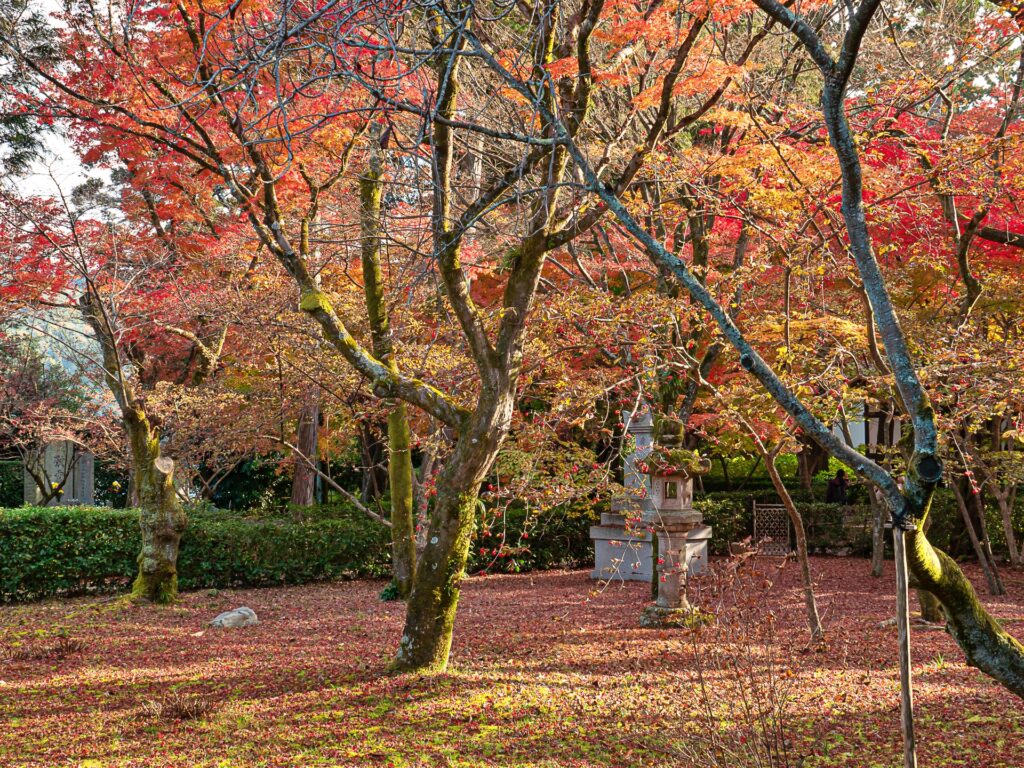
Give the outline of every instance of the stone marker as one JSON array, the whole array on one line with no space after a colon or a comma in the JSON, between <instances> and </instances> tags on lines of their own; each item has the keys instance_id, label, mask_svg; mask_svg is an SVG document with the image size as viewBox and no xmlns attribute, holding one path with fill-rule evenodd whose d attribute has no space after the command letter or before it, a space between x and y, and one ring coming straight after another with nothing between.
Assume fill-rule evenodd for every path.
<instances>
[{"instance_id":1,"label":"stone marker","mask_svg":"<svg viewBox=\"0 0 1024 768\"><path fill-rule=\"evenodd\" d=\"M651 582L653 569L651 535L641 523L642 512L649 504L647 499L650 489L648 477L639 468L653 448L653 422L649 406L645 404L635 413L623 412L622 417L627 426L626 430L633 440L633 449L625 455L623 469L625 493L612 499L610 512L601 512L600 525L590 527L590 534L595 550L595 567L590 578L605 580L625 580Z\"/></svg>"},{"instance_id":2,"label":"stone marker","mask_svg":"<svg viewBox=\"0 0 1024 768\"><path fill-rule=\"evenodd\" d=\"M256 614L251 608L245 607L240 607L236 609L222 613L216 617L210 622L210 626L224 628L235 628L251 626L259 624Z\"/></svg>"}]
</instances>

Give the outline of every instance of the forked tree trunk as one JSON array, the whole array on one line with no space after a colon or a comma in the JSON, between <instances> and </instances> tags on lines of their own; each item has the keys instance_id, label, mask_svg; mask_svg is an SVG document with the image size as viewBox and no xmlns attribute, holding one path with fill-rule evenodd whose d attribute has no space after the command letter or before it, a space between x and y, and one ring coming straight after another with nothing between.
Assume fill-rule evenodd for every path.
<instances>
[{"instance_id":1,"label":"forked tree trunk","mask_svg":"<svg viewBox=\"0 0 1024 768\"><path fill-rule=\"evenodd\" d=\"M418 559L413 587L407 606L406 621L393 669L397 671L438 672L447 668L457 605L478 509L480 485L491 468L509 428L514 400L511 385L506 381L499 396L487 391L481 392L480 407L472 424L465 427L436 482L437 495L431 512L427 543Z\"/></svg>"},{"instance_id":2,"label":"forked tree trunk","mask_svg":"<svg viewBox=\"0 0 1024 768\"><path fill-rule=\"evenodd\" d=\"M824 639L824 632L817 609L813 586L813 581L810 568L806 534L801 515L792 499L779 474L775 463L776 453L762 451L762 457L776 492L779 496L787 512L794 529L798 559L801 571L807 620L812 643L821 643Z\"/></svg>"}]
</instances>

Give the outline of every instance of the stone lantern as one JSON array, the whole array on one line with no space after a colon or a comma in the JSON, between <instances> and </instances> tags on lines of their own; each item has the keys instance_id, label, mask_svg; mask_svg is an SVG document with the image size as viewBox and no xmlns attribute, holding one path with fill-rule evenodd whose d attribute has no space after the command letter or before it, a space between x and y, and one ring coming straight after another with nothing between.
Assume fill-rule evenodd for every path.
<instances>
[{"instance_id":1,"label":"stone lantern","mask_svg":"<svg viewBox=\"0 0 1024 768\"><path fill-rule=\"evenodd\" d=\"M656 423L655 436L656 445L647 459L647 473L650 478L650 503L643 511L643 519L657 537L657 597L655 603L645 609L641 617L641 626L658 627L678 625L685 622L691 611L685 592L687 574L692 570L700 570L706 563L707 542L711 534L710 528L702 525L702 515L693 509L693 477L709 470L709 462L683 447L683 424L676 419L662 418Z\"/></svg>"}]
</instances>

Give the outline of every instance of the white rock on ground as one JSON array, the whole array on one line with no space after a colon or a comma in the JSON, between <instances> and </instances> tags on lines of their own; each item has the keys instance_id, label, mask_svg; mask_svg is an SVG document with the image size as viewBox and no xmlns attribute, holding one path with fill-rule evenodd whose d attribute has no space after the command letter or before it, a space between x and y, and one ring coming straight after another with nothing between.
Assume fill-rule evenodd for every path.
<instances>
[{"instance_id":1,"label":"white rock on ground","mask_svg":"<svg viewBox=\"0 0 1024 768\"><path fill-rule=\"evenodd\" d=\"M252 626L259 623L256 614L251 608L245 607L240 607L233 610L221 613L210 622L210 626L224 628L234 628Z\"/></svg>"}]
</instances>

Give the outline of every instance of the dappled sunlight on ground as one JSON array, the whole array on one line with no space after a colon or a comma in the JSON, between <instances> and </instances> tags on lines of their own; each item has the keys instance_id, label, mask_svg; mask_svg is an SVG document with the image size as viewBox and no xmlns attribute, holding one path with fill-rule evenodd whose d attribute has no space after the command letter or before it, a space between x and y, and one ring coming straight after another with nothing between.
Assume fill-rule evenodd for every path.
<instances>
[{"instance_id":1,"label":"dappled sunlight on ground","mask_svg":"<svg viewBox=\"0 0 1024 768\"><path fill-rule=\"evenodd\" d=\"M736 575L723 560L714 565L719 575L690 585L694 600L719 615L718 622L702 630L640 630L637 621L650 587L635 583L597 588L584 571L470 578L462 596L450 672L430 677L386 675L386 668L401 631L404 605L378 602L382 582L363 581L270 589L188 593L172 609L134 605L122 600L79 599L0 608L0 646L8 650L0 665L0 765L5 766L447 766L676 766L703 750L733 751L732 765L752 764L758 733L742 712L765 713L791 766L895 766L900 752L895 630L881 624L894 610L892 566L882 579L871 579L866 560L814 559L813 566L829 645L823 649L808 648L797 567L767 559L748 563ZM942 630L913 630L918 725L922 765L1024 766L1024 717L1020 701L965 664L956 646ZM1011 630L1024 633L1024 575L1006 573L1008 596L984 599ZM247 629L213 630L205 624L219 612L242 605L253 607L261 624ZM174 717L174 702L191 697L202 701L202 714L193 720ZM63 634L74 641L63 646L53 640Z\"/></svg>"}]
</instances>

